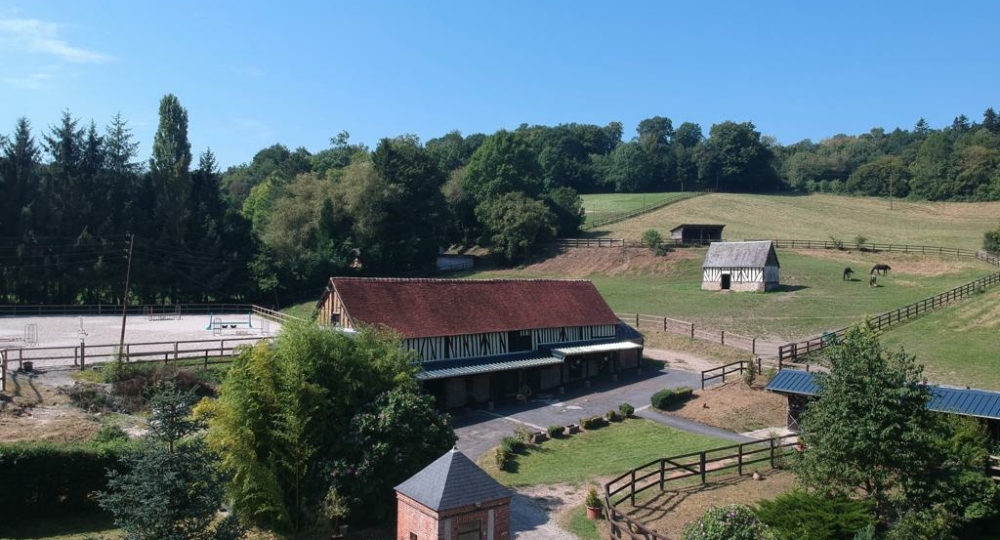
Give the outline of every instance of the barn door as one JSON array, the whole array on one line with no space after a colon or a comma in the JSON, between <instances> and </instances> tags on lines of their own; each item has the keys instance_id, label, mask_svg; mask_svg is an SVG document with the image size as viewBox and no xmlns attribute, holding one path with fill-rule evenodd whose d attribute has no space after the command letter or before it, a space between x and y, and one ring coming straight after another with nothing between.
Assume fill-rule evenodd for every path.
<instances>
[{"instance_id":1,"label":"barn door","mask_svg":"<svg viewBox=\"0 0 1000 540\"><path fill-rule=\"evenodd\" d=\"M729 290L731 287L731 274L721 274L721 290Z\"/></svg>"}]
</instances>

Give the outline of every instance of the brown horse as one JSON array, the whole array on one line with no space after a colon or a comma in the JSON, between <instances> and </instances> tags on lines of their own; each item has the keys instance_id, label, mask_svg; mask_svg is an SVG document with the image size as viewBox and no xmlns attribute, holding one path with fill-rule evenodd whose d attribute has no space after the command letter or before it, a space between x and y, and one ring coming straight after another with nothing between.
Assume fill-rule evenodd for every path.
<instances>
[{"instance_id":1,"label":"brown horse","mask_svg":"<svg viewBox=\"0 0 1000 540\"><path fill-rule=\"evenodd\" d=\"M854 272L850 267L845 267L843 271L843 280L849 280L851 279Z\"/></svg>"},{"instance_id":2,"label":"brown horse","mask_svg":"<svg viewBox=\"0 0 1000 540\"><path fill-rule=\"evenodd\" d=\"M888 271L892 268L888 265L880 263L873 266L870 272L871 275L887 275Z\"/></svg>"}]
</instances>

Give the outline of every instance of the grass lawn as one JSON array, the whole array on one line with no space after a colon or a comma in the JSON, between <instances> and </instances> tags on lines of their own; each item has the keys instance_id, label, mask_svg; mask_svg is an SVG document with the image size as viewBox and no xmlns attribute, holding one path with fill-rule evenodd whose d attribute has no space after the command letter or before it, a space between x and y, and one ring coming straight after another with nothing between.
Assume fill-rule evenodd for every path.
<instances>
[{"instance_id":1,"label":"grass lawn","mask_svg":"<svg viewBox=\"0 0 1000 540\"><path fill-rule=\"evenodd\" d=\"M598 540L603 537L600 535L605 531L606 527L603 520L591 520L586 517L586 508L580 505L570 512L564 524L565 529L582 539L589 540Z\"/></svg>"},{"instance_id":2,"label":"grass lawn","mask_svg":"<svg viewBox=\"0 0 1000 540\"><path fill-rule=\"evenodd\" d=\"M560 439L549 440L515 459L510 472L497 470L490 451L481 458L479 465L506 486L523 486L564 482L585 482L595 477L613 476L659 458L727 445L729 441L680 431L645 419L633 418L621 423L615 423L594 431L588 431Z\"/></svg>"},{"instance_id":3,"label":"grass lawn","mask_svg":"<svg viewBox=\"0 0 1000 540\"><path fill-rule=\"evenodd\" d=\"M280 310L282 312L292 316L298 317L302 319L308 320L312 319L317 302L314 300L304 302L288 306Z\"/></svg>"},{"instance_id":4,"label":"grass lawn","mask_svg":"<svg viewBox=\"0 0 1000 540\"><path fill-rule=\"evenodd\" d=\"M665 316L732 332L777 340L799 339L849 325L867 314L877 314L909 304L996 271L996 267L970 259L953 259L900 254L877 254L830 250L778 251L781 268L781 289L763 294L753 293L720 293L701 290L701 270L705 249L687 250L670 267L616 275L598 274L579 276L592 280L605 299L616 312L637 313ZM521 270L514 269L476 272L471 277L569 277L529 266ZM887 262L892 268L890 275L879 279L880 286L873 289L867 285L868 269L877 262ZM858 271L858 281L842 281L842 269L848 265Z\"/></svg>"},{"instance_id":5,"label":"grass lawn","mask_svg":"<svg viewBox=\"0 0 1000 540\"><path fill-rule=\"evenodd\" d=\"M975 296L952 306L929 314L921 318L886 332L882 338L882 343L892 348L902 346L909 352L916 355L918 361L926 366L925 374L931 382L995 390L1000 390L1000 294L1000 289L991 289L983 294Z\"/></svg>"},{"instance_id":6,"label":"grass lawn","mask_svg":"<svg viewBox=\"0 0 1000 540\"><path fill-rule=\"evenodd\" d=\"M865 235L872 242L934 245L981 249L984 232L996 228L1000 214L1000 202L980 203L942 203L894 201L894 209L890 210L887 201L879 198L824 195L791 196L731 194L709 194L676 203L629 220L604 226L591 233L610 237L637 240L646 229L655 228L665 235L674 227L683 223L725 223L724 238L735 240L751 238L798 238L823 240L833 236L850 242L858 234Z\"/></svg>"}]
</instances>

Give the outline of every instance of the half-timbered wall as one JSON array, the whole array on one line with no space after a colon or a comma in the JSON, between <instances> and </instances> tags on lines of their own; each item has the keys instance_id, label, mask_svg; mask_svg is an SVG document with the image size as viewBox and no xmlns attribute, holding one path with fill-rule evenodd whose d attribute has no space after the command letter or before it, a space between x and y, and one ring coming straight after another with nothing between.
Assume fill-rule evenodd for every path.
<instances>
[{"instance_id":1,"label":"half-timbered wall","mask_svg":"<svg viewBox=\"0 0 1000 540\"><path fill-rule=\"evenodd\" d=\"M508 331L477 334L403 339L404 348L416 351L424 361L467 358L505 354L513 352L510 347ZM539 346L604 338L610 338L616 335L615 325L597 325L593 326L522 330L520 334L531 333L532 350L537 350Z\"/></svg>"},{"instance_id":2,"label":"half-timbered wall","mask_svg":"<svg viewBox=\"0 0 1000 540\"><path fill-rule=\"evenodd\" d=\"M348 315L339 294L334 291L327 296L322 307L321 323L331 325L347 328L353 328L353 324Z\"/></svg>"},{"instance_id":3,"label":"half-timbered wall","mask_svg":"<svg viewBox=\"0 0 1000 540\"><path fill-rule=\"evenodd\" d=\"M713 267L703 269L703 282L710 282L720 281L723 274L730 274L730 278L733 283L749 282L761 282L765 281L765 270L761 268L731 268ZM773 268L776 274L777 268Z\"/></svg>"}]
</instances>

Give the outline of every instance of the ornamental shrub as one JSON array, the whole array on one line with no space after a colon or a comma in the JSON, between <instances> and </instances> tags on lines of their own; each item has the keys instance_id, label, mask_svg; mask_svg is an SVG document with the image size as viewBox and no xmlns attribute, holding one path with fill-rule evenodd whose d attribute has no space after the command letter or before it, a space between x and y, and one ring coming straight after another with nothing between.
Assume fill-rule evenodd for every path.
<instances>
[{"instance_id":1,"label":"ornamental shrub","mask_svg":"<svg viewBox=\"0 0 1000 540\"><path fill-rule=\"evenodd\" d=\"M875 523L871 505L865 501L816 495L800 490L796 490L781 495L775 499L761 501L756 511L757 516L776 533L777 537L784 540L810 539L823 540L852 540L856 533Z\"/></svg>"},{"instance_id":2,"label":"ornamental shrub","mask_svg":"<svg viewBox=\"0 0 1000 540\"><path fill-rule=\"evenodd\" d=\"M604 417L600 416L596 416L592 417L585 417L580 419L580 426L585 430L590 430L597 429L606 425L607 425L607 421Z\"/></svg>"},{"instance_id":3,"label":"ornamental shrub","mask_svg":"<svg viewBox=\"0 0 1000 540\"><path fill-rule=\"evenodd\" d=\"M550 438L559 438L563 436L564 431L564 427L560 425L552 425L547 428L547 432Z\"/></svg>"},{"instance_id":4,"label":"ornamental shrub","mask_svg":"<svg viewBox=\"0 0 1000 540\"><path fill-rule=\"evenodd\" d=\"M693 396L693 390L689 387L682 387L675 389L666 389L656 392L651 398L651 405L656 408L661 410L665 410L675 405L685 402Z\"/></svg>"},{"instance_id":5,"label":"ornamental shrub","mask_svg":"<svg viewBox=\"0 0 1000 540\"><path fill-rule=\"evenodd\" d=\"M623 403L619 405L619 411L623 418L628 418L633 416L635 409L631 404L627 403Z\"/></svg>"},{"instance_id":6,"label":"ornamental shrub","mask_svg":"<svg viewBox=\"0 0 1000 540\"><path fill-rule=\"evenodd\" d=\"M502 471L506 470L509 460L509 456L502 446L497 446L494 451L494 457L495 463L498 469Z\"/></svg>"},{"instance_id":7,"label":"ornamental shrub","mask_svg":"<svg viewBox=\"0 0 1000 540\"><path fill-rule=\"evenodd\" d=\"M613 410L609 410L604 417L608 422L620 422L622 419L621 415L617 411Z\"/></svg>"},{"instance_id":8,"label":"ornamental shrub","mask_svg":"<svg viewBox=\"0 0 1000 540\"><path fill-rule=\"evenodd\" d=\"M501 447L507 454L518 454L524 451L525 445L524 440L516 436L507 436L502 439L501 443Z\"/></svg>"},{"instance_id":9,"label":"ornamental shrub","mask_svg":"<svg viewBox=\"0 0 1000 540\"><path fill-rule=\"evenodd\" d=\"M776 540L777 538L767 525L761 522L750 508L744 505L734 505L712 507L698 520L684 530L683 540Z\"/></svg>"}]
</instances>

